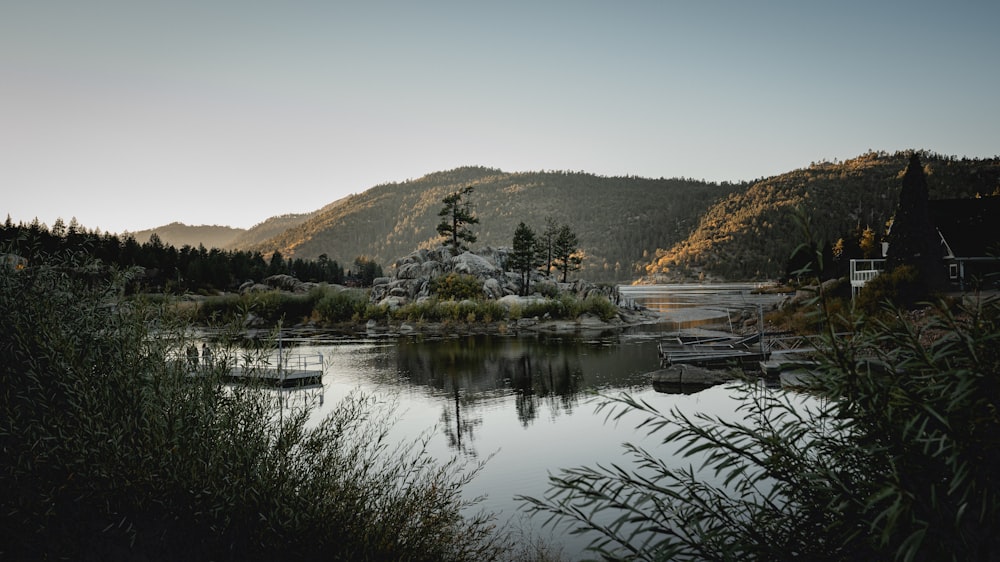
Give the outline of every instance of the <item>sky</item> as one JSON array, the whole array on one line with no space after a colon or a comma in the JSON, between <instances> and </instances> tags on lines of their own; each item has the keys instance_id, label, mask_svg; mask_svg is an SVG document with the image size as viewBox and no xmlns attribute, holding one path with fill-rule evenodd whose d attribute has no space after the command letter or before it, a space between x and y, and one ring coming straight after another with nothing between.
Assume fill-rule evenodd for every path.
<instances>
[{"instance_id":1,"label":"sky","mask_svg":"<svg viewBox=\"0 0 1000 562\"><path fill-rule=\"evenodd\" d=\"M744 0L412 2L309 0L0 0L0 219L51 224L58 218L108 232L136 231L175 222L250 227L274 215L313 211L348 194L461 166L489 166L507 171L570 170L609 176L682 177L719 181L751 180L806 167L813 161L848 159L869 151L920 148L952 156L989 157L1000 155L1000 4L996 1Z\"/></svg>"}]
</instances>

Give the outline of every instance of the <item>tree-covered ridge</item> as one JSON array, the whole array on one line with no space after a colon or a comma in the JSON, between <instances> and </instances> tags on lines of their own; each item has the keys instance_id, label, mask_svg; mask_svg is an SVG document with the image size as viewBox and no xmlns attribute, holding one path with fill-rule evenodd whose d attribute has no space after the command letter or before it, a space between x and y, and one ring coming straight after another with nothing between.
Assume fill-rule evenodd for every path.
<instances>
[{"instance_id":1,"label":"tree-covered ridge","mask_svg":"<svg viewBox=\"0 0 1000 562\"><path fill-rule=\"evenodd\" d=\"M216 225L189 225L179 222L174 222L169 224L153 228L130 233L139 243L144 243L150 240L153 234L157 235L162 242L179 248L186 245L194 247L201 245L211 248L226 248L241 236L246 233L245 229Z\"/></svg>"},{"instance_id":2,"label":"tree-covered ridge","mask_svg":"<svg viewBox=\"0 0 1000 562\"><path fill-rule=\"evenodd\" d=\"M165 243L154 233L142 244L134 236L127 234L123 236L87 230L72 220L68 226L59 218L51 229L36 219L30 224L14 224L9 216L0 228L0 254L9 252L33 266L51 261L53 256L70 256L90 262L90 270L77 272L95 279L103 277L110 278L113 269L140 268L141 273L135 274L128 286L129 291L172 292L234 290L247 281L259 282L267 277L277 275L294 275L303 281L338 283L371 283L374 268L362 260L355 260L353 274L338 263L323 256L311 261L300 258L286 259L278 252L271 253L267 258L258 251L207 249L204 245L175 247Z\"/></svg>"},{"instance_id":3,"label":"tree-covered ridge","mask_svg":"<svg viewBox=\"0 0 1000 562\"><path fill-rule=\"evenodd\" d=\"M894 212L910 152L870 152L845 162L819 162L809 167L759 181L744 190L733 192L701 216L696 227L686 239L676 244L661 246L645 270L651 280L682 280L706 277L731 280L776 278L785 274L788 258L800 242L792 211L800 207L810 220L816 237L831 244L869 227L874 230L877 240L882 240L889 220ZM966 198L995 193L1000 185L1000 158L976 159L950 157L920 151L932 199Z\"/></svg>"},{"instance_id":4,"label":"tree-covered ridge","mask_svg":"<svg viewBox=\"0 0 1000 562\"><path fill-rule=\"evenodd\" d=\"M259 244L279 234L304 222L315 215L315 211L311 213L287 214L271 217L242 232L232 240L225 245L220 247L224 249L245 249Z\"/></svg>"},{"instance_id":5,"label":"tree-covered ridge","mask_svg":"<svg viewBox=\"0 0 1000 562\"><path fill-rule=\"evenodd\" d=\"M471 185L475 189L468 200L481 222L475 227L479 246L510 246L514 231L520 221L539 230L548 216L570 226L578 235L584 258L582 276L598 280L628 280L637 276L637 269L656 248L682 240L694 226L693 218L701 215L713 203L738 187L685 179L649 179L633 177L605 177L579 172L533 172L511 173L484 167L466 167L427 175L415 180L380 185L327 207L313 218L254 248L266 254L276 250L287 256L313 258L323 254L343 262L361 254L386 265L416 249L433 247L441 241L436 229L442 199Z\"/></svg>"}]
</instances>

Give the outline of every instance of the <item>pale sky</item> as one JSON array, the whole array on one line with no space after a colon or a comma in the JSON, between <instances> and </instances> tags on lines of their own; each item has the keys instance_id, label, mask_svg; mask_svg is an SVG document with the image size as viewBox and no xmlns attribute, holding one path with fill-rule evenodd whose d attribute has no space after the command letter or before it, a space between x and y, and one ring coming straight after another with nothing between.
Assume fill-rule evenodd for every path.
<instances>
[{"instance_id":1,"label":"pale sky","mask_svg":"<svg viewBox=\"0 0 1000 562\"><path fill-rule=\"evenodd\" d=\"M961 156L988 157L1000 154L1000 1L961 1L611 1L377 2L213 0L0 0L0 220L53 222L58 217L105 231L141 230L175 221L248 227L276 214L312 211L347 194L460 166L481 165L511 171L580 170L597 174L740 181L787 172L820 160L848 159L868 151L919 148Z\"/></svg>"}]
</instances>

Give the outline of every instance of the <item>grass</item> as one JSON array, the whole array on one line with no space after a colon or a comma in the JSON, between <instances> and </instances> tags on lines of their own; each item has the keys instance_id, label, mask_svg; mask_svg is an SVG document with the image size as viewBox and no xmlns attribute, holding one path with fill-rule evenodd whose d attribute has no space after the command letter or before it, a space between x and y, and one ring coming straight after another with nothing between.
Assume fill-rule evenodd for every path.
<instances>
[{"instance_id":1,"label":"grass","mask_svg":"<svg viewBox=\"0 0 1000 562\"><path fill-rule=\"evenodd\" d=\"M349 324L358 324L373 320L384 322L418 322L464 324L483 323L487 324L523 318L542 318L556 320L574 320L584 314L591 314L609 322L617 316L618 310L607 298L595 295L581 299L565 293L523 305L505 306L496 301L482 298L451 298L437 297L410 303L394 309L368 302L367 292L356 289L344 289L323 285L303 294L272 291L242 295L228 294L202 298L194 305L176 300L176 308L183 311L187 318L198 324L213 325L229 323L238 318L254 317L268 325L291 325L308 322L327 327ZM444 285L454 290L468 285L460 280ZM155 303L167 303L162 297L154 296Z\"/></svg>"},{"instance_id":2,"label":"grass","mask_svg":"<svg viewBox=\"0 0 1000 562\"><path fill-rule=\"evenodd\" d=\"M348 395L319 423L308 422L309 411L285 412L268 388L223 386L220 378L229 363L245 353L227 339L216 350L217 363L192 380L183 364L169 359L187 346L188 323L163 302L140 299L123 300L123 279L98 286L64 273L67 269L36 266L20 273L0 272L0 350L6 359L0 366L4 383L0 389L0 487L8 492L0 495L0 559L268 560L272 559L325 560L497 560L511 552L510 537L495 528L492 514L480 512L460 492L480 467L432 460L421 442L396 446L388 441L391 405L374 396ZM295 309L328 294L295 296L254 296L247 299L259 310ZM230 296L208 306L211 318L227 317L243 304Z\"/></svg>"}]
</instances>

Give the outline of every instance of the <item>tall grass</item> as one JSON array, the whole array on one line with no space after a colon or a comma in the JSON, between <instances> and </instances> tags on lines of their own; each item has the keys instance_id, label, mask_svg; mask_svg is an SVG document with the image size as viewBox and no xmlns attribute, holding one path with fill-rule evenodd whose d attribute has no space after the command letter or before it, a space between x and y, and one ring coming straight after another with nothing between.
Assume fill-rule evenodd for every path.
<instances>
[{"instance_id":1,"label":"tall grass","mask_svg":"<svg viewBox=\"0 0 1000 562\"><path fill-rule=\"evenodd\" d=\"M490 513L474 513L474 503L462 498L461 490L478 468L433 461L420 443L397 448L387 439L390 422L379 398L357 394L346 397L322 423L308 424L309 411L284 412L272 391L258 387L231 387L221 384L221 375L240 354L234 346L222 345L212 366L202 363L194 378L187 363L171 359L188 344L186 326L162 306L121 297L128 272L97 286L73 276L73 264L38 265L20 272L0 269L0 349L3 384L0 388L0 518L0 558L12 559L385 560L489 560L499 558L509 545L504 535L495 531Z\"/></svg>"},{"instance_id":2,"label":"tall grass","mask_svg":"<svg viewBox=\"0 0 1000 562\"><path fill-rule=\"evenodd\" d=\"M623 463L565 469L550 478L550 488L544 497L522 497L529 512L565 524L572 530L592 532L595 555L605 559L654 560L997 560L1000 556L1000 344L1000 298L967 299L954 307L944 302L924 310L921 324L894 308L885 308L877 318L853 317L855 332L849 336L834 333L834 310L822 294L807 307L827 328L815 373L805 389L819 398L805 408L797 395L741 382L731 392L743 398L743 420L657 409L653 404L625 395L604 398L600 406L610 420L636 419L636 428L679 450L668 460L653 450L626 443Z\"/></svg>"}]
</instances>

